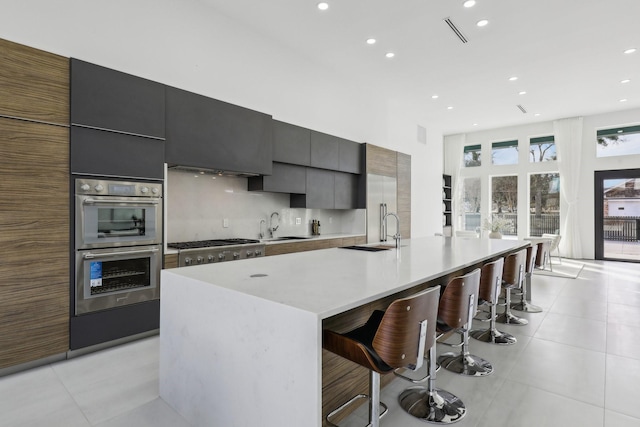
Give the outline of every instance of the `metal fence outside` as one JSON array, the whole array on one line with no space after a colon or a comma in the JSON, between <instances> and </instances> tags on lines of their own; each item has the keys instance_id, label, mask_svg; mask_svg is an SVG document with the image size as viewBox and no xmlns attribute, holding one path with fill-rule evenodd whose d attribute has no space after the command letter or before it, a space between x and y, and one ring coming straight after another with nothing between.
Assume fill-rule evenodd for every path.
<instances>
[{"instance_id":1,"label":"metal fence outside","mask_svg":"<svg viewBox=\"0 0 640 427\"><path fill-rule=\"evenodd\" d=\"M640 240L640 236L638 234L640 231L640 217L603 217L603 236L604 240L621 241L636 241Z\"/></svg>"},{"instance_id":2,"label":"metal fence outside","mask_svg":"<svg viewBox=\"0 0 640 427\"><path fill-rule=\"evenodd\" d=\"M540 215L530 214L530 221L531 229L529 233L530 236L540 236L545 233L553 234L557 233L560 227L560 218L558 213L553 214L542 214ZM516 213L503 213L501 214L493 213L492 218L501 218L507 221L511 224L506 230L502 231L502 235L517 236L518 221ZM464 213L465 229L474 231L479 228L482 229L481 218L480 213Z\"/></svg>"}]
</instances>

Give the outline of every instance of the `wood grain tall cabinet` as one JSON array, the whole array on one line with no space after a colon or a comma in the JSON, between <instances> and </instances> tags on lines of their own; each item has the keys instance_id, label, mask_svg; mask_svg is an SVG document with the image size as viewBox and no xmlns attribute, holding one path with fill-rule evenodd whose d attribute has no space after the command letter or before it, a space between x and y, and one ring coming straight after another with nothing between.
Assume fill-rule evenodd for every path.
<instances>
[{"instance_id":1,"label":"wood grain tall cabinet","mask_svg":"<svg viewBox=\"0 0 640 427\"><path fill-rule=\"evenodd\" d=\"M0 369L65 353L69 347L69 307L70 303L69 238L69 59L0 39Z\"/></svg>"}]
</instances>

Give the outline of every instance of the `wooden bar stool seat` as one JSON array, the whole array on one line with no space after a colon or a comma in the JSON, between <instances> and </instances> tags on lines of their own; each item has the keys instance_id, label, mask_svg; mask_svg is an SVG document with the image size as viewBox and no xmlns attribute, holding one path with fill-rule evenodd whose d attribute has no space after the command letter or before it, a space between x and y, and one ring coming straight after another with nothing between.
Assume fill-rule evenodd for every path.
<instances>
[{"instance_id":1,"label":"wooden bar stool seat","mask_svg":"<svg viewBox=\"0 0 640 427\"><path fill-rule=\"evenodd\" d=\"M504 263L504 257L497 260L486 264L482 267L481 272L479 292L479 298L490 306L490 314L489 321L491 326L487 329L470 331L470 336L475 339L481 341L494 344L507 345L515 344L517 341L513 335L497 330L496 325L496 309L501 291L501 287Z\"/></svg>"},{"instance_id":2,"label":"wooden bar stool seat","mask_svg":"<svg viewBox=\"0 0 640 427\"><path fill-rule=\"evenodd\" d=\"M481 270L476 269L466 275L454 278L446 286L440 298L440 303L438 311L438 332L443 333L454 331L461 334L461 351L457 353L445 353L438 357L437 362L445 369L462 375L473 376L484 376L493 373L493 368L490 362L477 356L470 354L469 349L469 331L473 318L476 314Z\"/></svg>"},{"instance_id":3,"label":"wooden bar stool seat","mask_svg":"<svg viewBox=\"0 0 640 427\"><path fill-rule=\"evenodd\" d=\"M426 346L435 340L436 320L440 290L440 286L436 286L412 296L396 300L384 311L375 310L364 325L342 334L327 329L323 333L323 348L367 368L370 372L369 395L359 394L326 416L328 426L336 426L332 421L340 412L359 399L365 398L369 400L369 426L378 427L381 418L387 411L386 406L380 402L380 375L388 374L401 367L416 370L422 365ZM380 405L385 409L380 413Z\"/></svg>"},{"instance_id":4,"label":"wooden bar stool seat","mask_svg":"<svg viewBox=\"0 0 640 427\"><path fill-rule=\"evenodd\" d=\"M514 315L511 311L511 291L514 289L522 289L522 285L524 278L526 259L526 248L509 255L505 258L502 282L502 286L505 290L506 298L505 307L505 311L496 318L496 322L515 325L524 325L528 324L528 320Z\"/></svg>"}]
</instances>

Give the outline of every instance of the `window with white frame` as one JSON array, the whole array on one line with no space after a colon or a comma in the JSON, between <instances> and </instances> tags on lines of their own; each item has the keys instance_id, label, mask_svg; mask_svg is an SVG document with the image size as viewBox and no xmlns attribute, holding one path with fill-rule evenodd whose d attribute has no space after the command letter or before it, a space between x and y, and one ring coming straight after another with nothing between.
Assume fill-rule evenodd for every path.
<instances>
[{"instance_id":1,"label":"window with white frame","mask_svg":"<svg viewBox=\"0 0 640 427\"><path fill-rule=\"evenodd\" d=\"M481 166L481 145L471 145L464 147L464 156L463 161L464 167L472 167Z\"/></svg>"},{"instance_id":2,"label":"window with white frame","mask_svg":"<svg viewBox=\"0 0 640 427\"><path fill-rule=\"evenodd\" d=\"M634 154L640 154L640 125L605 129L597 131L597 149L596 153L597 157L620 156Z\"/></svg>"},{"instance_id":3,"label":"window with white frame","mask_svg":"<svg viewBox=\"0 0 640 427\"><path fill-rule=\"evenodd\" d=\"M530 162L538 162L553 161L557 160L556 148L555 144L555 140L553 136L548 136L544 137L530 138L529 149L529 156Z\"/></svg>"},{"instance_id":4,"label":"window with white frame","mask_svg":"<svg viewBox=\"0 0 640 427\"><path fill-rule=\"evenodd\" d=\"M512 141L492 142L492 165L505 165L518 164L518 140L510 140Z\"/></svg>"}]
</instances>

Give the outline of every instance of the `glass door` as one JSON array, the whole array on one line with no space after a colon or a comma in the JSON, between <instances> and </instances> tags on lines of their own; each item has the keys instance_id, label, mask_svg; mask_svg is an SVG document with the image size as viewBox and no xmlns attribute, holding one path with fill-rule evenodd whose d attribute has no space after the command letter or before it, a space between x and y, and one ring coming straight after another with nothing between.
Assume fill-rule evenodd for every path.
<instances>
[{"instance_id":1,"label":"glass door","mask_svg":"<svg viewBox=\"0 0 640 427\"><path fill-rule=\"evenodd\" d=\"M603 171L595 171L595 195L596 205L595 232L596 242L595 253L596 259L640 262L640 168L631 170Z\"/></svg>"}]
</instances>

